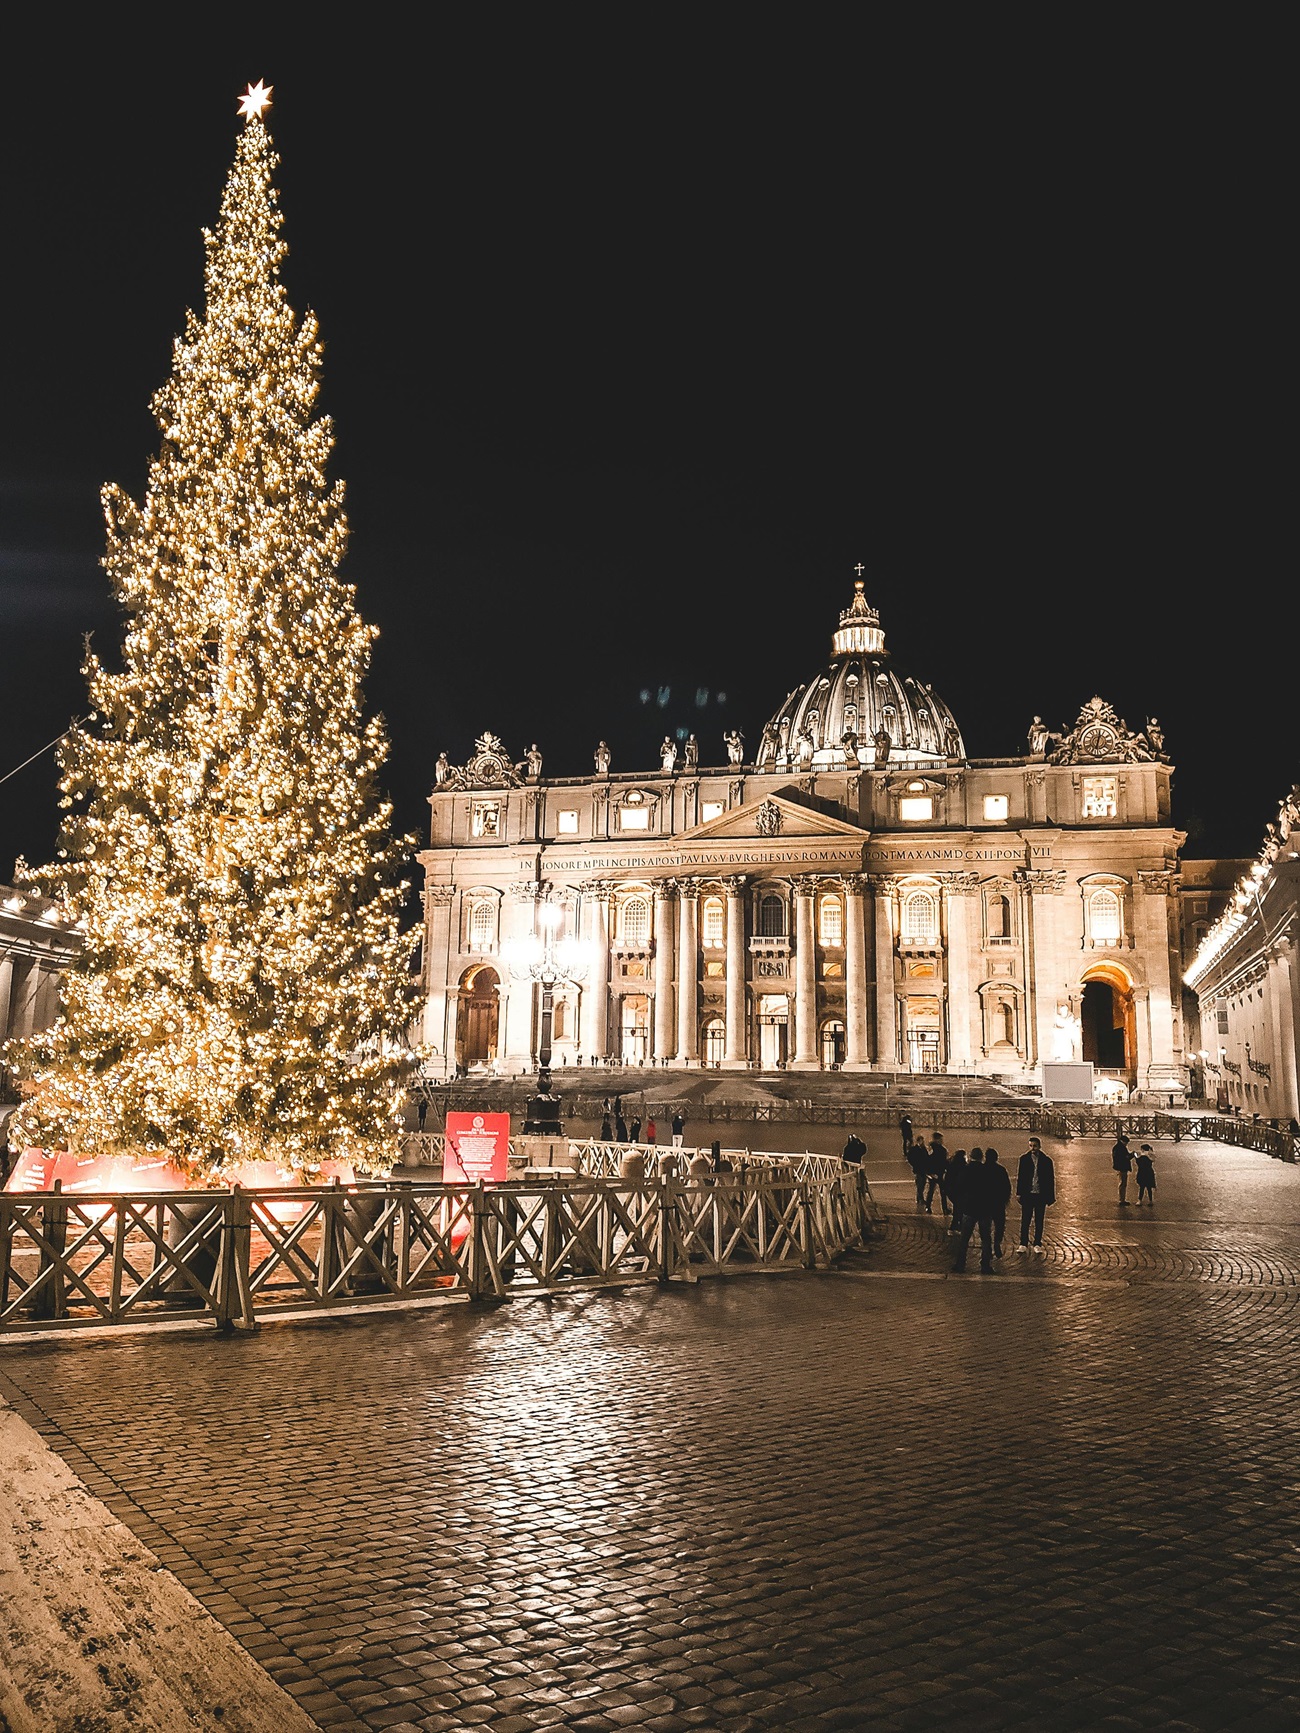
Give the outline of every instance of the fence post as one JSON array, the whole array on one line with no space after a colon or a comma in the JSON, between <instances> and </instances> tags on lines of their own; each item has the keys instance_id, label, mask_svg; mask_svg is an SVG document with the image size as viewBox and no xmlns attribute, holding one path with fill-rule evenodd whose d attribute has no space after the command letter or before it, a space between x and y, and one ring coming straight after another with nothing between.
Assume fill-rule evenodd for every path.
<instances>
[{"instance_id":1,"label":"fence post","mask_svg":"<svg viewBox=\"0 0 1300 1733\"><path fill-rule=\"evenodd\" d=\"M812 1204L808 1181L800 1181L798 1187L798 1203L804 1268L808 1270L816 1270L816 1258Z\"/></svg>"},{"instance_id":2,"label":"fence post","mask_svg":"<svg viewBox=\"0 0 1300 1733\"><path fill-rule=\"evenodd\" d=\"M471 1230L468 1281L468 1292L471 1303L485 1298L489 1287L486 1248L486 1228L487 1214L484 1181L478 1180L470 1192L472 1226Z\"/></svg>"},{"instance_id":3,"label":"fence post","mask_svg":"<svg viewBox=\"0 0 1300 1733\"><path fill-rule=\"evenodd\" d=\"M62 1261L66 1246L67 1224L67 1205L61 1201L62 1181L57 1179L53 1183L54 1201L45 1202L42 1209L42 1233L50 1249L42 1247L39 1265L35 1282L40 1284L31 1304L31 1315L38 1319L56 1319L66 1316L66 1289Z\"/></svg>"},{"instance_id":4,"label":"fence post","mask_svg":"<svg viewBox=\"0 0 1300 1733\"><path fill-rule=\"evenodd\" d=\"M672 1222L674 1179L665 1177L658 1180L659 1191L658 1222L659 1254L657 1278L660 1285L668 1285L674 1269Z\"/></svg>"},{"instance_id":5,"label":"fence post","mask_svg":"<svg viewBox=\"0 0 1300 1733\"><path fill-rule=\"evenodd\" d=\"M340 1218L342 1203L342 1181L336 1174L331 1188L322 1198L322 1234L318 1262L318 1296L321 1301L327 1300L341 1264L342 1246L341 1242L342 1230Z\"/></svg>"},{"instance_id":6,"label":"fence post","mask_svg":"<svg viewBox=\"0 0 1300 1733\"><path fill-rule=\"evenodd\" d=\"M253 1312L251 1290L251 1234L252 1212L251 1202L237 1181L232 1187L228 1198L223 1200L218 1272L214 1295L215 1322L219 1333L229 1334L238 1326L247 1330L258 1329Z\"/></svg>"},{"instance_id":7,"label":"fence post","mask_svg":"<svg viewBox=\"0 0 1300 1733\"><path fill-rule=\"evenodd\" d=\"M14 1207L11 1199L0 1193L0 1311L8 1308L11 1273L11 1251L14 1222Z\"/></svg>"}]
</instances>

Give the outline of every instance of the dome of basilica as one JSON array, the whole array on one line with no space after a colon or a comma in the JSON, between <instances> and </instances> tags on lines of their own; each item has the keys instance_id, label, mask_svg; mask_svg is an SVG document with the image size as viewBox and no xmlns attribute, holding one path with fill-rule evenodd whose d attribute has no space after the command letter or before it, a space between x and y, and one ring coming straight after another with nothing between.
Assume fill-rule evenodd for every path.
<instances>
[{"instance_id":1,"label":"dome of basilica","mask_svg":"<svg viewBox=\"0 0 1300 1733\"><path fill-rule=\"evenodd\" d=\"M960 733L951 711L927 684L896 674L886 651L878 612L866 602L863 582L858 581L851 605L840 613L839 629L833 635L830 668L794 690L764 728L757 756L758 770L798 770L893 764L910 767L956 762L966 756Z\"/></svg>"}]
</instances>

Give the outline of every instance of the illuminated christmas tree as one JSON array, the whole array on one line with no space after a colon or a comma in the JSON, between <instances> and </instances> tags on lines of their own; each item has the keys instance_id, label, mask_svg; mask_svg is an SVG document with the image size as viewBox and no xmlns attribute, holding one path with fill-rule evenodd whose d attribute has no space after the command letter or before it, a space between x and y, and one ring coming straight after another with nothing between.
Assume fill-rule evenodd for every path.
<instances>
[{"instance_id":1,"label":"illuminated christmas tree","mask_svg":"<svg viewBox=\"0 0 1300 1733\"><path fill-rule=\"evenodd\" d=\"M322 354L313 317L296 318L278 276L285 250L272 174L277 163L262 116L268 93L258 85L242 101L244 122L215 234L206 233L206 309L175 343L172 375L152 401L162 440L140 507L114 486L104 489L110 579L128 616L118 673L87 652L91 716L67 738L61 757L64 821L58 861L36 880L84 924L85 958L65 980L61 1017L17 1057L26 1097L10 1135L18 1143L136 1157L164 1152L196 1178L257 1158L305 1172L332 1157L380 1168L393 1160L406 1063L400 1037L414 1009L410 935L400 930L402 841L389 838L390 811L375 782L388 749L381 722L362 718L361 688L374 632L356 615L353 590L336 576L347 538L342 484L326 482L331 424L312 415Z\"/></svg>"}]
</instances>

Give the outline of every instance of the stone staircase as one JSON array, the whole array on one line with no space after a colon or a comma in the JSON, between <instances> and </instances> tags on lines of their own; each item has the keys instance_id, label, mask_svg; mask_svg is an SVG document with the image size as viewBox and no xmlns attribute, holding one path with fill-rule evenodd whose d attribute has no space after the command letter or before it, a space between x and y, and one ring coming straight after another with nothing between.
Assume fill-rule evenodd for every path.
<instances>
[{"instance_id":1,"label":"stone staircase","mask_svg":"<svg viewBox=\"0 0 1300 1733\"><path fill-rule=\"evenodd\" d=\"M977 1112L1032 1105L1038 1100L983 1077L903 1072L870 1073L706 1070L699 1068L601 1067L564 1068L553 1072L554 1086L570 1113L599 1112L603 1097L622 1096L629 1112L681 1103L686 1109L703 1105L747 1107L769 1104L808 1104L814 1108L874 1109L877 1113L908 1114L918 1123L965 1109ZM508 1078L474 1077L432 1089L437 1108L522 1112L536 1089L535 1076Z\"/></svg>"}]
</instances>

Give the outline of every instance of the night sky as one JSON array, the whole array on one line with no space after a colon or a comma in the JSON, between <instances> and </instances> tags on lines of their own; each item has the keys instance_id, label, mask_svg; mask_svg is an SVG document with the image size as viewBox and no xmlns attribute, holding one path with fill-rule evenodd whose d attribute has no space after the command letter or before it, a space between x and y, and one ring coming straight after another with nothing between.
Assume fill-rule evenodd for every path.
<instances>
[{"instance_id":1,"label":"night sky","mask_svg":"<svg viewBox=\"0 0 1300 1733\"><path fill-rule=\"evenodd\" d=\"M722 731L740 726L750 749L788 689L821 670L860 559L900 672L930 681L956 713L972 756L1020 753L1034 711L1059 728L1097 691L1137 728L1154 712L1164 725L1188 854L1252 854L1278 799L1300 773L1294 725L1294 561L1289 519L1293 353L1285 107L1269 93L1273 50L1180 31L1178 45L1126 26L1123 44L1045 21L916 13L908 39L848 10L611 9L428 11L418 39L356 25L331 49L233 18L218 42L115 32L78 40L76 65L46 44L7 85L0 587L4 773L82 709L81 634L110 655L119 630L102 571L98 486L113 479L138 496L157 435L146 407L202 280L201 226L214 222L248 80L271 82L291 302L318 312L326 345L323 406L334 416L353 535L345 572L381 635L366 693L392 731L390 782L402 827L423 830L435 754L461 761L489 728L518 756L536 739L548 774L588 773L597 737L610 740L616 770L653 769L664 732L694 729L705 764L723 761ZM42 859L55 842L55 768L49 755L0 789L0 879L17 851Z\"/></svg>"}]
</instances>

